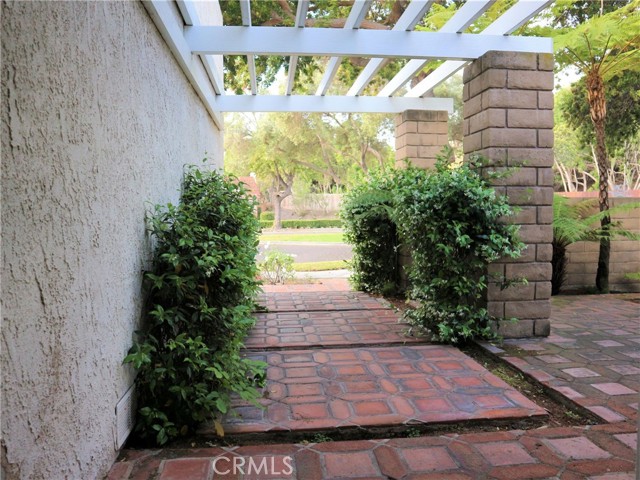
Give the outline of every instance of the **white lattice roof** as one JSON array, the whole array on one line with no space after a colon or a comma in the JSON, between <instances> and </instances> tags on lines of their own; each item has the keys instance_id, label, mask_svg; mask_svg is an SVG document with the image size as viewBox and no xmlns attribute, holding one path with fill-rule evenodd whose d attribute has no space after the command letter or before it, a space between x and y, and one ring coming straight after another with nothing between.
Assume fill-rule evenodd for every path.
<instances>
[{"instance_id":1,"label":"white lattice roof","mask_svg":"<svg viewBox=\"0 0 640 480\"><path fill-rule=\"evenodd\" d=\"M548 38L514 36L510 34L549 4L552 0L520 0L479 33L463 33L478 20L496 0L467 0L438 32L414 31L415 27L432 8L433 0L412 0L392 28L383 30L358 29L372 4L372 0L355 0L343 28L305 27L310 1L298 0L294 27L252 26L250 0L240 0L243 26L220 26L222 16L218 0L148 0L144 4L184 71L216 122L222 126L220 113L229 111L262 112L266 111L353 112L399 112L410 109L452 110L452 99L426 97L433 89L471 61L492 50L501 51L552 53L552 41ZM290 56L286 95L258 95L254 55ZM314 96L292 94L299 56L315 56L330 57ZM225 95L222 59L223 55L246 55L250 78L246 95ZM327 93L344 57L366 57L371 58L344 96L331 96ZM409 59L402 69L376 95L362 96L363 91L388 59ZM396 96L431 60L443 60L442 64L402 95Z\"/></svg>"}]
</instances>

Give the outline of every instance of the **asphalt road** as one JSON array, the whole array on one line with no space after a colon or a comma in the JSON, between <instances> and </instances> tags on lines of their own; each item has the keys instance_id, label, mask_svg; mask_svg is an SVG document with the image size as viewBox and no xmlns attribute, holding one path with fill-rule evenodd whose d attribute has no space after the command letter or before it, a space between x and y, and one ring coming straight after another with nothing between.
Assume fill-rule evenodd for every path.
<instances>
[{"instance_id":1,"label":"asphalt road","mask_svg":"<svg viewBox=\"0 0 640 480\"><path fill-rule=\"evenodd\" d=\"M258 256L258 261L264 260L265 249L276 249L291 255L295 255L295 262L299 263L341 260L350 260L352 257L352 249L350 245L338 243L317 243L295 242L267 242L260 244L260 253Z\"/></svg>"}]
</instances>

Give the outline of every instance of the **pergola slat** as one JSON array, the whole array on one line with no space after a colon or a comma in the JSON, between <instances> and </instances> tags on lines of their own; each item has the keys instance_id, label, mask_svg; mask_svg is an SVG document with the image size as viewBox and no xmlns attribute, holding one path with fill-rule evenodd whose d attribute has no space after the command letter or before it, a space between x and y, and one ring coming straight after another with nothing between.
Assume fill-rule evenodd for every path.
<instances>
[{"instance_id":1,"label":"pergola slat","mask_svg":"<svg viewBox=\"0 0 640 480\"><path fill-rule=\"evenodd\" d=\"M476 0L472 1L467 1L439 31L443 33L461 33L466 29L490 7L497 0ZM412 59L396 74L380 92L377 96L391 96L404 85L423 68L428 61ZM446 80L445 77L442 81Z\"/></svg>"},{"instance_id":2,"label":"pergola slat","mask_svg":"<svg viewBox=\"0 0 640 480\"><path fill-rule=\"evenodd\" d=\"M218 65L211 55L202 55L201 59L216 94L219 95L224 95L224 87L222 65L222 61ZM188 0L178 0L177 4L186 26L200 25L201 24L198 13L192 1ZM219 2L216 0L212 0L209 2L219 8Z\"/></svg>"},{"instance_id":3,"label":"pergola slat","mask_svg":"<svg viewBox=\"0 0 640 480\"><path fill-rule=\"evenodd\" d=\"M286 95L291 95L292 91L295 81L295 75L297 67L298 60L298 56L294 55L290 57L286 90ZM298 2L296 14L295 26L299 28L304 28L305 24L306 17L309 5L309 0L299 0Z\"/></svg>"},{"instance_id":4,"label":"pergola slat","mask_svg":"<svg viewBox=\"0 0 640 480\"><path fill-rule=\"evenodd\" d=\"M552 3L552 0L520 0L483 31L479 36L492 35L507 35L515 30L533 16ZM405 95L408 97L421 97L435 87L439 83L452 75L466 64L466 62L456 62L446 61ZM542 50L538 53L553 53L553 51Z\"/></svg>"},{"instance_id":5,"label":"pergola slat","mask_svg":"<svg viewBox=\"0 0 640 480\"><path fill-rule=\"evenodd\" d=\"M520 0L480 34L461 33L496 0L468 0L439 32L409 32L422 17L434 0L413 0L392 30L358 30L373 0L356 0L343 29L303 28L310 0L300 0L296 14L296 27L255 27L251 25L250 0L240 0L243 26L205 26L199 22L196 5L190 0L149 0L143 3L178 62L217 125L222 128L221 111L275 111L398 112L410 109L452 110L452 101L448 99L421 98L430 90L471 61L491 50L519 52L553 53L552 40L547 38L509 36L522 24L550 4L553 0ZM407 58L411 60L377 97L325 96L344 56L373 58L348 92L353 95L359 95L388 58ZM258 96L254 55L274 55L291 57L285 96ZM330 56L329 65L316 96L291 95L299 56ZM246 55L250 75L252 96L225 96L222 71L218 55ZM446 61L402 98L390 97L424 66L425 60L441 59ZM176 7L180 12L186 26L175 18ZM209 1L219 9L218 0Z\"/></svg>"},{"instance_id":6,"label":"pergola slat","mask_svg":"<svg viewBox=\"0 0 640 480\"><path fill-rule=\"evenodd\" d=\"M353 113L397 113L411 109L437 110L451 112L453 111L453 99L447 98L422 98L418 99L401 97L385 98L368 96L364 97L324 96L300 95L262 95L258 96L236 95L226 95L218 99L217 106L222 112L330 112Z\"/></svg>"},{"instance_id":7,"label":"pergola slat","mask_svg":"<svg viewBox=\"0 0 640 480\"><path fill-rule=\"evenodd\" d=\"M247 56L247 65L249 73L250 79L250 87L252 95L257 95L257 83L255 63L255 56L249 53ZM240 0L240 5L242 21L244 27L252 27L250 8L250 0Z\"/></svg>"},{"instance_id":8,"label":"pergola slat","mask_svg":"<svg viewBox=\"0 0 640 480\"><path fill-rule=\"evenodd\" d=\"M372 0L365 0L358 2L354 2L351 10L344 27L346 29L356 29L359 27L371 5ZM317 90L315 95L325 95L331 84L339 68L342 58L338 57L332 57L328 62L325 72Z\"/></svg>"},{"instance_id":9,"label":"pergola slat","mask_svg":"<svg viewBox=\"0 0 640 480\"><path fill-rule=\"evenodd\" d=\"M200 98L217 127L223 129L223 119L216 104L216 99L226 97L217 95L210 80L194 57L183 35L183 27L176 23L174 10L171 4L162 0L151 0L143 3L149 15L156 25L159 31L191 84Z\"/></svg>"},{"instance_id":10,"label":"pergola slat","mask_svg":"<svg viewBox=\"0 0 640 480\"><path fill-rule=\"evenodd\" d=\"M392 30L400 31L404 30L408 31L414 29L416 24L422 19L432 4L434 0L423 1L425 0L413 0L409 5ZM386 59L378 58L370 60L357 78L354 83L348 91L346 96L360 95L364 89L379 70L384 66Z\"/></svg>"},{"instance_id":11,"label":"pergola slat","mask_svg":"<svg viewBox=\"0 0 640 480\"><path fill-rule=\"evenodd\" d=\"M195 26L185 28L185 37L193 52L198 54L263 55L275 55L350 56L396 58L433 58L474 60L490 50L503 51L553 53L553 47L551 38L495 35L459 34L450 33L405 31L357 30L317 28L265 27L235 27Z\"/></svg>"}]
</instances>

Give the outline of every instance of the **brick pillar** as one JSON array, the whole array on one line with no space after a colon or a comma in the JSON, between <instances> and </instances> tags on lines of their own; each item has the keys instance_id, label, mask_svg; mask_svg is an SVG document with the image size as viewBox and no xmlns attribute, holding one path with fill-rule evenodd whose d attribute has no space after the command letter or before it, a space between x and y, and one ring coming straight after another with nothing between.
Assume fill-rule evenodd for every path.
<instances>
[{"instance_id":1,"label":"brick pillar","mask_svg":"<svg viewBox=\"0 0 640 480\"><path fill-rule=\"evenodd\" d=\"M490 266L490 272L504 275L508 278L519 277L527 278L529 284L513 286L502 291L496 283L489 286L487 304L490 313L498 317L516 317L520 320L517 324L502 323L498 332L505 337L547 336L550 330L550 310L552 241L553 161L553 58L552 54L489 52L465 68L463 80L464 121L463 125L465 158L472 153L481 154L490 159L493 166L515 168L510 175L495 182L496 191L509 197L510 204L520 209L510 220L520 225L520 237L528 245L521 258L500 260Z\"/></svg>"},{"instance_id":2,"label":"brick pillar","mask_svg":"<svg viewBox=\"0 0 640 480\"><path fill-rule=\"evenodd\" d=\"M434 166L436 157L448 143L448 111L431 111L409 110L396 116L395 123L396 129L395 133L396 161L396 167L406 167L406 159L413 165L420 168L430 168Z\"/></svg>"},{"instance_id":3,"label":"brick pillar","mask_svg":"<svg viewBox=\"0 0 640 480\"><path fill-rule=\"evenodd\" d=\"M425 169L435 167L436 157L448 143L448 111L431 111L409 110L395 116L395 128L396 168L403 168L407 166L407 161L416 167ZM400 286L402 290L408 288L408 277L404 269L412 263L411 253L405 246L401 246L398 257L398 263L400 267Z\"/></svg>"}]
</instances>

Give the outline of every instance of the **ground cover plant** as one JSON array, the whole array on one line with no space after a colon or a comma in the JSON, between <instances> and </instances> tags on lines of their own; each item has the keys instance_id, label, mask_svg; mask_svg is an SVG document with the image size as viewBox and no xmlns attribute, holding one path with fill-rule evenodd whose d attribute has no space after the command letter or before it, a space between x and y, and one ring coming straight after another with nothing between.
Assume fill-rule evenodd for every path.
<instances>
[{"instance_id":1,"label":"ground cover plant","mask_svg":"<svg viewBox=\"0 0 640 480\"><path fill-rule=\"evenodd\" d=\"M190 434L200 422L214 420L219 433L223 433L217 418L229 411L233 392L245 400L254 401L260 396L257 388L263 379L264 365L241 357L240 350L244 337L254 323L252 316L253 300L259 288L255 258L257 251L259 225L253 214L254 203L246 194L244 186L215 172L189 167L186 171L179 205L157 205L149 219L149 231L156 241L153 269L144 276L149 293L144 325L124 362L131 364L137 369L138 416L135 430L139 438L150 443L163 444L178 436Z\"/></svg>"}]
</instances>

